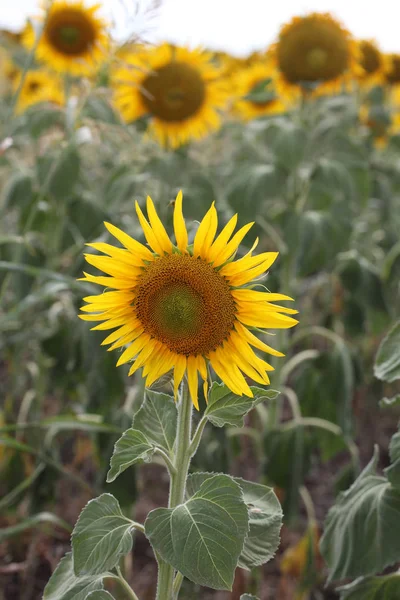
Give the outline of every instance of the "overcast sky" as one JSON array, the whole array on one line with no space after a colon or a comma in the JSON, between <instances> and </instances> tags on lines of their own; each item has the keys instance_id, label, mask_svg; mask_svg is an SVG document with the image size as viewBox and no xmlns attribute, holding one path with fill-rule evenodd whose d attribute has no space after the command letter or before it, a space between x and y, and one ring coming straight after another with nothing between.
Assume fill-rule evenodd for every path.
<instances>
[{"instance_id":1,"label":"overcast sky","mask_svg":"<svg viewBox=\"0 0 400 600\"><path fill-rule=\"evenodd\" d=\"M217 49L223 49L236 54L244 54L264 47L274 40L281 24L296 14L304 14L311 11L331 12L342 20L347 27L359 38L375 38L385 52L400 52L400 2L396 0L380 0L374 3L363 0L282 0L275 2L269 0L158 0L162 6L151 13L148 8L153 0L103 0L103 13L115 23L114 31L120 39L133 34L140 34L142 38L152 41L164 40L193 45L202 45ZM39 0L0 0L0 26L15 29L21 28L26 18L38 12Z\"/></svg>"}]
</instances>

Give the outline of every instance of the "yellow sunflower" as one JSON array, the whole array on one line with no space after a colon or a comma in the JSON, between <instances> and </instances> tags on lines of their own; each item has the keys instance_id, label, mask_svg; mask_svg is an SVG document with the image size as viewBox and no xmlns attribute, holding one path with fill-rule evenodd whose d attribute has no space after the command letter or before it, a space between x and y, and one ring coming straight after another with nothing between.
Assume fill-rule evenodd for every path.
<instances>
[{"instance_id":1,"label":"yellow sunflower","mask_svg":"<svg viewBox=\"0 0 400 600\"><path fill-rule=\"evenodd\" d=\"M331 91L339 88L350 80L352 76L360 70L357 60L359 52L358 47L348 31L336 20L330 14L318 13L312 13L306 16L293 18L291 22L282 27L277 43L271 48L270 52L280 73L284 83L288 86L301 86L305 88L317 86L325 91Z\"/></svg>"},{"instance_id":2,"label":"yellow sunflower","mask_svg":"<svg viewBox=\"0 0 400 600\"><path fill-rule=\"evenodd\" d=\"M28 72L25 77L18 99L17 107L16 108L17 112L22 112L27 108L32 105L44 102L60 105L64 105L64 100L63 87L58 78L53 75L40 70L34 70ZM15 90L19 87L21 76L14 83Z\"/></svg>"},{"instance_id":3,"label":"yellow sunflower","mask_svg":"<svg viewBox=\"0 0 400 600\"><path fill-rule=\"evenodd\" d=\"M12 89L15 82L18 78L20 73L20 69L15 64L12 60L9 54L4 49L0 47L0 93L8 93Z\"/></svg>"},{"instance_id":4,"label":"yellow sunflower","mask_svg":"<svg viewBox=\"0 0 400 600\"><path fill-rule=\"evenodd\" d=\"M250 120L267 115L282 114L288 109L282 97L282 90L279 89L279 83L277 82L276 71L264 62L260 62L238 72L234 80L235 97L234 110L243 120Z\"/></svg>"},{"instance_id":5,"label":"yellow sunflower","mask_svg":"<svg viewBox=\"0 0 400 600\"><path fill-rule=\"evenodd\" d=\"M362 68L362 72L359 73L359 78L364 82L373 85L378 85L383 81L384 61L383 56L375 42L370 40L362 40L358 42L360 54L360 64Z\"/></svg>"},{"instance_id":6,"label":"yellow sunflower","mask_svg":"<svg viewBox=\"0 0 400 600\"><path fill-rule=\"evenodd\" d=\"M200 139L220 126L220 116L218 110L223 108L227 99L227 90L218 70L212 63L209 54L195 50L191 51L185 48L164 44L159 47L143 50L139 55L134 53L128 58L128 63L115 71L115 102L125 120L130 122L145 116L151 119L150 130L162 145L175 148L185 143L190 139Z\"/></svg>"},{"instance_id":7,"label":"yellow sunflower","mask_svg":"<svg viewBox=\"0 0 400 600\"><path fill-rule=\"evenodd\" d=\"M113 345L108 349L125 348L116 365L133 361L129 375L144 366L143 374L148 387L169 370L174 369L175 396L183 375L187 374L189 388L194 404L198 408L198 372L207 390L207 363L235 394L253 396L245 375L262 384L269 384L268 372L274 369L265 361L256 355L252 347L275 356L284 356L260 340L251 330L291 328L298 322L288 315L298 311L274 304L277 300L292 300L286 295L256 290L254 281L266 272L276 259L278 252L268 252L252 256L258 241L246 255L235 261L233 259L241 242L254 223L247 224L234 234L237 222L237 215L231 218L216 238L218 220L214 202L204 217L195 235L193 244L189 244L187 231L182 212L182 193L176 197L173 219L176 245L171 242L150 198L147 198L147 220L136 202L136 211L149 247L143 245L113 225L106 223L107 230L124 246L119 248L106 243L95 243L89 245L107 256L86 255L87 262L109 276L96 276L85 273L85 280L114 290L83 298L88 304L82 308L81 318L88 321L102 321L92 329L101 330L116 329L102 343Z\"/></svg>"},{"instance_id":8,"label":"yellow sunflower","mask_svg":"<svg viewBox=\"0 0 400 600\"><path fill-rule=\"evenodd\" d=\"M389 54L384 56L384 78L387 83L391 85L396 86L400 83L400 54Z\"/></svg>"},{"instance_id":9,"label":"yellow sunflower","mask_svg":"<svg viewBox=\"0 0 400 600\"><path fill-rule=\"evenodd\" d=\"M76 76L93 74L94 70L98 67L102 60L109 41L104 20L96 14L99 8L98 4L90 7L84 5L81 0L55 0L50 6L47 16L43 14L40 23L43 29L36 51L37 59L46 63L53 69ZM28 25L24 34L24 43L29 49L34 46L37 33L32 26Z\"/></svg>"}]
</instances>

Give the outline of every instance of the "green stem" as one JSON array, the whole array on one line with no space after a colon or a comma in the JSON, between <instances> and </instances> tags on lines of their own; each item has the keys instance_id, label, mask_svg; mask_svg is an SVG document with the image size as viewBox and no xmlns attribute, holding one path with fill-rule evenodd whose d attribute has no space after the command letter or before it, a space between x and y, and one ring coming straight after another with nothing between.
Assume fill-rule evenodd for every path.
<instances>
[{"instance_id":1,"label":"green stem","mask_svg":"<svg viewBox=\"0 0 400 600\"><path fill-rule=\"evenodd\" d=\"M191 444L192 404L186 379L182 383L181 397L178 407L178 418L176 444L174 461L175 473L171 474L169 502L169 508L173 508L183 503L185 493L187 476L192 455L190 449ZM171 600L173 596L174 568L159 558L159 568L157 592L156 600Z\"/></svg>"},{"instance_id":2,"label":"green stem","mask_svg":"<svg viewBox=\"0 0 400 600\"><path fill-rule=\"evenodd\" d=\"M180 572L178 572L174 580L173 585L173 600L177 600L184 577L183 576Z\"/></svg>"},{"instance_id":3,"label":"green stem","mask_svg":"<svg viewBox=\"0 0 400 600\"><path fill-rule=\"evenodd\" d=\"M120 583L126 592L128 597L132 600L139 600L137 596L131 587L125 579L122 574L121 569L117 566L116 570L118 574L118 579Z\"/></svg>"}]
</instances>

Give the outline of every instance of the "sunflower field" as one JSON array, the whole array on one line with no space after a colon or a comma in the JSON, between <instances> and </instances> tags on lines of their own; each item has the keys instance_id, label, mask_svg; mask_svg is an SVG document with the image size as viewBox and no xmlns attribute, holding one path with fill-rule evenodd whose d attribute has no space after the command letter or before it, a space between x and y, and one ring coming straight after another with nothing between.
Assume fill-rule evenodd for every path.
<instances>
[{"instance_id":1,"label":"sunflower field","mask_svg":"<svg viewBox=\"0 0 400 600\"><path fill-rule=\"evenodd\" d=\"M243 58L211 49L115 40L100 7L87 0L48 0L30 18L22 32L0 31L0 600L400 600L400 54L384 54L373 40L358 40L333 15L320 13L298 15L280 29L273 44Z\"/></svg>"}]
</instances>

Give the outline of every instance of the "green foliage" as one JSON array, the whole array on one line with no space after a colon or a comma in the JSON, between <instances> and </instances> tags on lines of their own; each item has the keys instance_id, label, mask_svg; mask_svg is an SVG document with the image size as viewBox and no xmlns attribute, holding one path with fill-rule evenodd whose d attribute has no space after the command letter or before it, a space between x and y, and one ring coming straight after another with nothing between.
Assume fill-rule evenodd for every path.
<instances>
[{"instance_id":1,"label":"green foliage","mask_svg":"<svg viewBox=\"0 0 400 600\"><path fill-rule=\"evenodd\" d=\"M145 531L155 551L166 561L186 577L195 583L216 589L232 589L234 574L249 527L248 511L243 499L241 487L228 475L214 475L205 480L194 495L184 503L173 509L159 508L150 512L145 523Z\"/></svg>"},{"instance_id":2,"label":"green foliage","mask_svg":"<svg viewBox=\"0 0 400 600\"><path fill-rule=\"evenodd\" d=\"M239 560L239 566L248 569L264 564L273 558L279 544L279 534L282 522L282 510L278 500L272 489L266 486L244 480L240 478L233 478L243 491L243 499L248 509L249 523L249 528ZM187 478L187 497L191 497L199 490L201 486L214 473L194 473Z\"/></svg>"},{"instance_id":3,"label":"green foliage","mask_svg":"<svg viewBox=\"0 0 400 600\"><path fill-rule=\"evenodd\" d=\"M273 400L278 396L279 392L272 390L265 390L261 388L252 387L253 398L245 396L236 396L225 384L214 382L209 392L208 404L204 414L211 423L218 428L227 425L238 427L243 426L243 417L247 414L258 404L266 400Z\"/></svg>"},{"instance_id":4,"label":"green foliage","mask_svg":"<svg viewBox=\"0 0 400 600\"><path fill-rule=\"evenodd\" d=\"M122 514L118 501L110 494L102 494L101 496L90 501L82 511L76 524L72 536L72 544L74 573L79 577L88 575L92 576L99 575L110 569L114 568L119 562L120 558L128 553L132 547L132 530L134 523Z\"/></svg>"},{"instance_id":5,"label":"green foliage","mask_svg":"<svg viewBox=\"0 0 400 600\"><path fill-rule=\"evenodd\" d=\"M134 464L140 464L144 462L150 462L156 448L155 446L151 444L142 432L131 428L124 432L122 436L116 443L113 455L111 458L110 469L107 475L107 482L111 483L126 469Z\"/></svg>"},{"instance_id":6,"label":"green foliage","mask_svg":"<svg viewBox=\"0 0 400 600\"><path fill-rule=\"evenodd\" d=\"M139 430L153 446L158 447L169 453L173 450L176 434L177 414L176 405L173 398L166 394L157 392L150 390L146 390L144 402L134 417L133 422L133 427Z\"/></svg>"},{"instance_id":7,"label":"green foliage","mask_svg":"<svg viewBox=\"0 0 400 600\"><path fill-rule=\"evenodd\" d=\"M382 342L380 346L375 360L374 373L377 378L388 382L392 382L400 378L400 322L398 322L389 332Z\"/></svg>"},{"instance_id":8,"label":"green foliage","mask_svg":"<svg viewBox=\"0 0 400 600\"><path fill-rule=\"evenodd\" d=\"M321 552L330 569L329 580L340 580L346 578L372 575L397 562L400 555L400 539L397 533L396 524L400 517L400 490L394 488L388 480L376 474L378 454L375 450L375 455L350 488L340 495L335 505L330 509L325 524L324 532L321 542Z\"/></svg>"},{"instance_id":9,"label":"green foliage","mask_svg":"<svg viewBox=\"0 0 400 600\"><path fill-rule=\"evenodd\" d=\"M341 593L340 600L397 600L400 596L400 574L393 574L381 577L372 577L364 579L359 579L339 589Z\"/></svg>"},{"instance_id":10,"label":"green foliage","mask_svg":"<svg viewBox=\"0 0 400 600\"><path fill-rule=\"evenodd\" d=\"M77 578L74 573L72 561L72 554L68 553L61 561L53 573L44 591L43 600L86 600L88 593L103 590L103 579L113 575L110 573L104 573L100 575L87 575Z\"/></svg>"}]
</instances>

